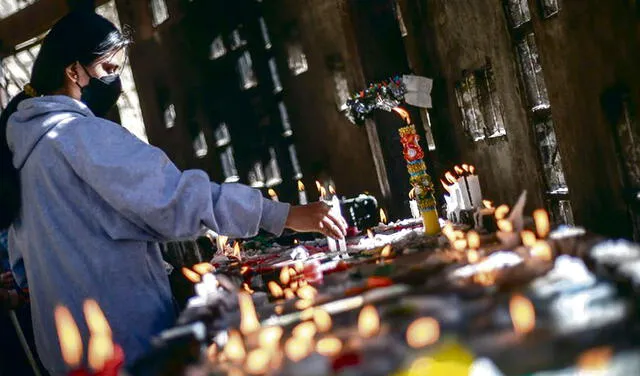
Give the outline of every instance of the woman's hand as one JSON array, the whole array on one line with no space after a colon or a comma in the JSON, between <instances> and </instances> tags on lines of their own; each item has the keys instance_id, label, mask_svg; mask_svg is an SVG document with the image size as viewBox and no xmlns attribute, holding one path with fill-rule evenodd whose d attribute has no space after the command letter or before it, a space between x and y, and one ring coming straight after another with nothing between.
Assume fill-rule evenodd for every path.
<instances>
[{"instance_id":1,"label":"woman's hand","mask_svg":"<svg viewBox=\"0 0 640 376\"><path fill-rule=\"evenodd\" d=\"M318 232L335 239L341 239L345 237L347 228L347 224L344 218L331 212L331 207L323 202L317 202L302 206L291 206L285 225L288 228L300 232Z\"/></svg>"},{"instance_id":2,"label":"woman's hand","mask_svg":"<svg viewBox=\"0 0 640 376\"><path fill-rule=\"evenodd\" d=\"M4 287L4 288L8 289L13 287L14 283L14 279L12 273L10 272L6 272L4 273L0 273L0 288Z\"/></svg>"}]
</instances>

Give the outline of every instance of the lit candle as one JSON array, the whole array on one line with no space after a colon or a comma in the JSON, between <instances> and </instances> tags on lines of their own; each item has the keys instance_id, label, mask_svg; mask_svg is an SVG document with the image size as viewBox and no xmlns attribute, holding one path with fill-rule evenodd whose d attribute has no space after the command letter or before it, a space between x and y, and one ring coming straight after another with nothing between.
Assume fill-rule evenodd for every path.
<instances>
[{"instance_id":1,"label":"lit candle","mask_svg":"<svg viewBox=\"0 0 640 376\"><path fill-rule=\"evenodd\" d=\"M68 367L75 371L72 371L80 374L79 368L82 358L83 346L79 330L71 313L65 306L56 306L54 313L56 328L63 358Z\"/></svg>"},{"instance_id":2,"label":"lit candle","mask_svg":"<svg viewBox=\"0 0 640 376\"><path fill-rule=\"evenodd\" d=\"M268 191L268 194L273 201L279 201L279 198L275 190L270 188Z\"/></svg>"},{"instance_id":3,"label":"lit candle","mask_svg":"<svg viewBox=\"0 0 640 376\"><path fill-rule=\"evenodd\" d=\"M296 183L298 184L299 202L300 205L306 205L308 202L304 184L300 180Z\"/></svg>"},{"instance_id":4,"label":"lit candle","mask_svg":"<svg viewBox=\"0 0 640 376\"><path fill-rule=\"evenodd\" d=\"M478 208L482 207L482 194L478 176L475 172L475 166L469 166L469 171L470 175L467 178L472 203L474 208Z\"/></svg>"},{"instance_id":5,"label":"lit candle","mask_svg":"<svg viewBox=\"0 0 640 376\"><path fill-rule=\"evenodd\" d=\"M341 206L340 201L333 186L329 185L329 191L332 196L329 202L327 203L331 206L331 210L334 215L342 218ZM339 252L346 252L347 250L346 239L342 238L337 241Z\"/></svg>"}]
</instances>

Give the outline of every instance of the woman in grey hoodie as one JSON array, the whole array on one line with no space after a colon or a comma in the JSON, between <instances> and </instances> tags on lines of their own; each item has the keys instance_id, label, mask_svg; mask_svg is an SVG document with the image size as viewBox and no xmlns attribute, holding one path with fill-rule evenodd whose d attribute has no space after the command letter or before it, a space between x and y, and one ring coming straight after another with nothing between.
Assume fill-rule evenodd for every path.
<instances>
[{"instance_id":1,"label":"woman in grey hoodie","mask_svg":"<svg viewBox=\"0 0 640 376\"><path fill-rule=\"evenodd\" d=\"M13 271L19 285L30 287L32 318L38 351L42 361L53 375L64 374L68 371L62 359L55 328L53 310L58 303L67 306L78 323L86 349L88 329L82 315L82 302L89 297L98 301L111 325L115 341L123 347L129 366L150 349L150 337L173 324L175 317L168 280L156 242L196 237L204 226L231 237L251 237L261 229L280 235L285 227L300 231L316 231L338 238L344 236L346 227L343 219L333 216L324 204L294 207L262 198L261 192L242 185L212 183L205 172L197 170L180 171L161 150L142 142L119 125L101 118L115 103L121 91L119 73L129 41L113 24L92 12L73 12L61 19L45 37L32 71L31 84L7 106L0 119L0 168L2 172L0 187L0 228L9 225L9 248Z\"/></svg>"}]
</instances>

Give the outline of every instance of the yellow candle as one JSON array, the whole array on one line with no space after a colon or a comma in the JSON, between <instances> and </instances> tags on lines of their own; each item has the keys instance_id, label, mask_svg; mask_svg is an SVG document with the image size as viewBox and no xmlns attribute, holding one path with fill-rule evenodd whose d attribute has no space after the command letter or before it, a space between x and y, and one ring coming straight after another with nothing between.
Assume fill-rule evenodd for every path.
<instances>
[{"instance_id":1,"label":"yellow candle","mask_svg":"<svg viewBox=\"0 0 640 376\"><path fill-rule=\"evenodd\" d=\"M441 230L438 218L437 210L430 210L421 213L422 218L424 227L425 234L430 235L435 235L439 234Z\"/></svg>"}]
</instances>

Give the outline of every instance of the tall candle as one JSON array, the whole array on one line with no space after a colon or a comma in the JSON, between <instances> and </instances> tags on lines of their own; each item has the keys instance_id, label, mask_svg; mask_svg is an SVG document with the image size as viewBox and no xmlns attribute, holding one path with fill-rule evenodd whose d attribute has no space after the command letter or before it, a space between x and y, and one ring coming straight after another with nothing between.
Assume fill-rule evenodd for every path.
<instances>
[{"instance_id":1,"label":"tall candle","mask_svg":"<svg viewBox=\"0 0 640 376\"><path fill-rule=\"evenodd\" d=\"M470 174L467 178L468 183L471 196L472 203L474 208L482 208L482 194L478 175L475 174L475 168L472 166L470 166Z\"/></svg>"},{"instance_id":2,"label":"tall candle","mask_svg":"<svg viewBox=\"0 0 640 376\"><path fill-rule=\"evenodd\" d=\"M316 182L317 185L319 190L320 196L320 200L324 202L331 207L331 210L333 210L332 200L328 200L327 198L327 194L325 188L321 186L319 182ZM337 252L338 249L336 240L330 237L327 237L327 241L329 250L331 252Z\"/></svg>"},{"instance_id":3,"label":"tall candle","mask_svg":"<svg viewBox=\"0 0 640 376\"><path fill-rule=\"evenodd\" d=\"M340 201L332 185L329 189L332 195L330 204L332 208L331 210L335 216L338 216L342 218L341 206ZM347 250L346 240L343 238L338 240L338 247L341 252L346 252Z\"/></svg>"}]
</instances>

